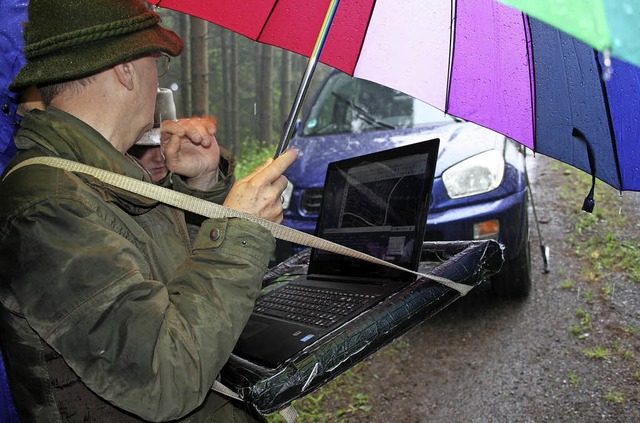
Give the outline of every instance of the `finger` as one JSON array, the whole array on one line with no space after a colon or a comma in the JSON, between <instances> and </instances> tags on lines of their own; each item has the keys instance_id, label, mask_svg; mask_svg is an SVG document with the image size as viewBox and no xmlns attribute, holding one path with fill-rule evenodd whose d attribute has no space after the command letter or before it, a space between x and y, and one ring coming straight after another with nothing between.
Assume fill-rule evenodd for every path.
<instances>
[{"instance_id":1,"label":"finger","mask_svg":"<svg viewBox=\"0 0 640 423\"><path fill-rule=\"evenodd\" d=\"M288 180L285 175L282 175L271 184L277 191L278 196L282 195L288 184Z\"/></svg>"},{"instance_id":2,"label":"finger","mask_svg":"<svg viewBox=\"0 0 640 423\"><path fill-rule=\"evenodd\" d=\"M259 173L266 167L273 162L273 158L268 158L263 163L252 170L248 175L241 179L247 181L251 179L256 175Z\"/></svg>"},{"instance_id":3,"label":"finger","mask_svg":"<svg viewBox=\"0 0 640 423\"><path fill-rule=\"evenodd\" d=\"M214 122L209 118L191 117L193 118L182 118L176 121L163 121L161 127L162 132L167 134L176 135L182 138L188 138L193 144L200 144L207 147L212 143L214 134L216 127Z\"/></svg>"},{"instance_id":4,"label":"finger","mask_svg":"<svg viewBox=\"0 0 640 423\"><path fill-rule=\"evenodd\" d=\"M180 121L165 120L161 122L161 131L166 134L171 135L185 136L186 130L180 123Z\"/></svg>"},{"instance_id":5,"label":"finger","mask_svg":"<svg viewBox=\"0 0 640 423\"><path fill-rule=\"evenodd\" d=\"M294 149L288 150L268 165L263 168L258 174L253 177L260 178L265 183L271 183L275 182L298 157L298 150Z\"/></svg>"},{"instance_id":6,"label":"finger","mask_svg":"<svg viewBox=\"0 0 640 423\"><path fill-rule=\"evenodd\" d=\"M162 151L164 156L167 163L172 163L179 160L179 156L181 145L180 139L178 135L172 135L164 141L163 140L162 147Z\"/></svg>"},{"instance_id":7,"label":"finger","mask_svg":"<svg viewBox=\"0 0 640 423\"><path fill-rule=\"evenodd\" d=\"M273 222L279 224L283 221L283 211L281 211L276 217L272 219Z\"/></svg>"},{"instance_id":8,"label":"finger","mask_svg":"<svg viewBox=\"0 0 640 423\"><path fill-rule=\"evenodd\" d=\"M191 118L180 124L185 128L185 135L193 144L205 146L205 147L209 146L212 140L213 134L204 122L207 122L199 118Z\"/></svg>"},{"instance_id":9,"label":"finger","mask_svg":"<svg viewBox=\"0 0 640 423\"><path fill-rule=\"evenodd\" d=\"M196 117L188 119L187 126L188 130L188 134L193 134L189 137L195 142L202 142L206 146L213 138L216 131L217 127L216 123L209 117Z\"/></svg>"}]
</instances>

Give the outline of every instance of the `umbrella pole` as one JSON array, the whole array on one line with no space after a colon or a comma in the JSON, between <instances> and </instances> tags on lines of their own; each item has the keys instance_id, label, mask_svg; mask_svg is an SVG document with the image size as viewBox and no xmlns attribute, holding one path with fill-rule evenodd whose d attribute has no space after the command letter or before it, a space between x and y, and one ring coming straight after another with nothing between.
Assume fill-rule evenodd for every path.
<instances>
[{"instance_id":1,"label":"umbrella pole","mask_svg":"<svg viewBox=\"0 0 640 423\"><path fill-rule=\"evenodd\" d=\"M294 131L296 120L303 102L313 74L317 65L319 57L325 42L339 2L339 0L331 0L312 53L309 58L307 66L300 85L293 105L285 125L285 129L282 137L277 147L274 158L280 156L286 149Z\"/></svg>"},{"instance_id":2,"label":"umbrella pole","mask_svg":"<svg viewBox=\"0 0 640 423\"><path fill-rule=\"evenodd\" d=\"M530 183L527 170L526 163L526 148L525 150L525 159L524 172L525 180L528 190L535 222L536 227L539 241L539 246L541 253L543 261L543 273L549 273L550 270L549 265L549 255L550 257L549 247L544 245L542 236L536 211L533 194Z\"/></svg>"}]
</instances>

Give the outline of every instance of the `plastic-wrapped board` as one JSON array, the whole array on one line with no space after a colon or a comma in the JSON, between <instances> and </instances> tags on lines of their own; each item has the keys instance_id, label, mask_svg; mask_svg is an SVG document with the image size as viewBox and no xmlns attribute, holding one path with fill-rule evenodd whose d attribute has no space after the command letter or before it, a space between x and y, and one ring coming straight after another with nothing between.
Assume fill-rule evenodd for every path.
<instances>
[{"instance_id":1,"label":"plastic-wrapped board","mask_svg":"<svg viewBox=\"0 0 640 423\"><path fill-rule=\"evenodd\" d=\"M236 392L246 401L254 406L258 412L266 414L278 411L297 399L309 394L447 306L460 297L459 292L426 278L420 278L402 290L310 345L295 356L276 368L269 368L233 355L221 372L222 383ZM498 272L503 262L502 246L495 241L424 242L420 272L439 276L471 286L479 286L489 275ZM310 251L306 250L273 267L265 276L264 285L266 291L274 284L285 283L297 275L305 273Z\"/></svg>"}]
</instances>

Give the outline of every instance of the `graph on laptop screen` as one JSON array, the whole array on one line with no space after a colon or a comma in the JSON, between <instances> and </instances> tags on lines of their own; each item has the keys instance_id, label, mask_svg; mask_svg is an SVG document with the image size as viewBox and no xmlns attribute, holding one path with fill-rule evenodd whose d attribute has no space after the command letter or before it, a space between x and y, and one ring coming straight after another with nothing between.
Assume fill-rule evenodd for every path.
<instances>
[{"instance_id":1,"label":"graph on laptop screen","mask_svg":"<svg viewBox=\"0 0 640 423\"><path fill-rule=\"evenodd\" d=\"M418 263L414 263L416 240L421 242L426 220L426 206L422 192L429 188L427 182L428 154L415 154L407 156L365 163L350 168L347 163L341 162L328 170L322 209L316 233L323 238L407 268L412 268ZM322 268L319 273L344 275L346 261L354 276L388 277L398 271L362 261L360 266L354 266L355 259L315 249L313 262L317 268L320 261Z\"/></svg>"}]
</instances>

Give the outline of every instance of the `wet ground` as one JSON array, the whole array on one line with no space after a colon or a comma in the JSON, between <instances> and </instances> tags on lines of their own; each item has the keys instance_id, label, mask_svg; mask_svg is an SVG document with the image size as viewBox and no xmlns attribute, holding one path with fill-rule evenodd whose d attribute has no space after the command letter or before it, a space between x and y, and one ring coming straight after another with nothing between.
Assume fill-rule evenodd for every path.
<instances>
[{"instance_id":1,"label":"wet ground","mask_svg":"<svg viewBox=\"0 0 640 423\"><path fill-rule=\"evenodd\" d=\"M530 175L543 242L551 251L551 273L544 274L539 248L540 242L531 212L530 217L532 249L533 292L525 302L495 299L486 288L477 290L411 331L367 360L358 372L363 378L360 390L368 396L370 410L348 413L339 420L380 422L640 422L640 284L619 273L613 272L595 282L584 275L586 258L578 252L572 234L577 233L575 213L582 204L565 204L561 194L568 179L576 174L564 171L552 160L539 155L529 158ZM640 193L627 193L613 206L627 216L626 233L618 235L623 243L638 246L640 227ZM605 223L600 230L607 231Z\"/></svg>"}]
</instances>

